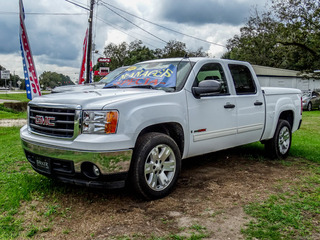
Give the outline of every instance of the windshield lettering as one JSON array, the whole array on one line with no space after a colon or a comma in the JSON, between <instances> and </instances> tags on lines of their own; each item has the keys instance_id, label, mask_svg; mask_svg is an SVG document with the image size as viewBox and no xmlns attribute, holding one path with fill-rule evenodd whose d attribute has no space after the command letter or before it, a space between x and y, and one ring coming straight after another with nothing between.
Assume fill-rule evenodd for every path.
<instances>
[{"instance_id":1,"label":"windshield lettering","mask_svg":"<svg viewBox=\"0 0 320 240\"><path fill-rule=\"evenodd\" d=\"M151 69L141 69L139 70L133 69L129 71L127 70L118 76L112 81L105 87L119 86L124 87L129 87L143 85L150 85L153 87L175 87L176 83L177 70L176 66L170 64L167 68Z\"/></svg>"}]
</instances>

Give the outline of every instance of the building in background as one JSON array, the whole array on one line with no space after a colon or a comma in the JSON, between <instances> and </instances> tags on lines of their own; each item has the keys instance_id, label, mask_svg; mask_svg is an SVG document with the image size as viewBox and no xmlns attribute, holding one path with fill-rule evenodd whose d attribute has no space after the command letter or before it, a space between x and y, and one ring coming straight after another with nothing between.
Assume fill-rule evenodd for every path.
<instances>
[{"instance_id":1,"label":"building in background","mask_svg":"<svg viewBox=\"0 0 320 240\"><path fill-rule=\"evenodd\" d=\"M320 90L320 80L312 78L306 79L298 75L299 71L275 68L256 65L252 65L255 71L260 83L264 87L275 87L296 88L301 90L304 92L309 91Z\"/></svg>"}]
</instances>

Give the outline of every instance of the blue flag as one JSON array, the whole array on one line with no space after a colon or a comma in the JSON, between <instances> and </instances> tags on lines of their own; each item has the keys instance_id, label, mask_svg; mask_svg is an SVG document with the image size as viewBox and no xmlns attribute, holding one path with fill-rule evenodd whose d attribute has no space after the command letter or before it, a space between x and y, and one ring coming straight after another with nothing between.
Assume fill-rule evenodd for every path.
<instances>
[{"instance_id":1,"label":"blue flag","mask_svg":"<svg viewBox=\"0 0 320 240\"><path fill-rule=\"evenodd\" d=\"M148 69L144 69L136 70L135 65L129 68L121 74L108 84L104 87L110 87L115 86L124 87L141 86L148 85L154 87L176 87L176 82L177 68L172 63L168 67L164 68Z\"/></svg>"}]
</instances>

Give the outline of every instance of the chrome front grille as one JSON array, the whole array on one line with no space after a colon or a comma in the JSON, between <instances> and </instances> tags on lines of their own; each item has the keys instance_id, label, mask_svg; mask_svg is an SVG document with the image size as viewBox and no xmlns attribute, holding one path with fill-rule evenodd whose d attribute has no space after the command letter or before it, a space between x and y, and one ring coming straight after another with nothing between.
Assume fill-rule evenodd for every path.
<instances>
[{"instance_id":1,"label":"chrome front grille","mask_svg":"<svg viewBox=\"0 0 320 240\"><path fill-rule=\"evenodd\" d=\"M79 132L79 128L80 110L75 106L57 106L29 105L29 128L32 132L44 135L61 138L74 138Z\"/></svg>"}]
</instances>

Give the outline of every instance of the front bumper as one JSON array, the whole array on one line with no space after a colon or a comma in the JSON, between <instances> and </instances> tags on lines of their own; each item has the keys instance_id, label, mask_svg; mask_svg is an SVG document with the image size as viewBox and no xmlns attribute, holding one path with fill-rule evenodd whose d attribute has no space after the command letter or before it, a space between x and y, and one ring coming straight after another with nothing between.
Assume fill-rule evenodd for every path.
<instances>
[{"instance_id":1,"label":"front bumper","mask_svg":"<svg viewBox=\"0 0 320 240\"><path fill-rule=\"evenodd\" d=\"M102 151L78 149L71 149L49 145L40 142L35 142L21 137L22 145L26 156L35 171L49 177L54 177L64 182L93 187L108 188L123 187L130 167L132 154L132 149L106 151ZM94 166L98 167L100 175L94 174L93 167Z\"/></svg>"}]
</instances>

